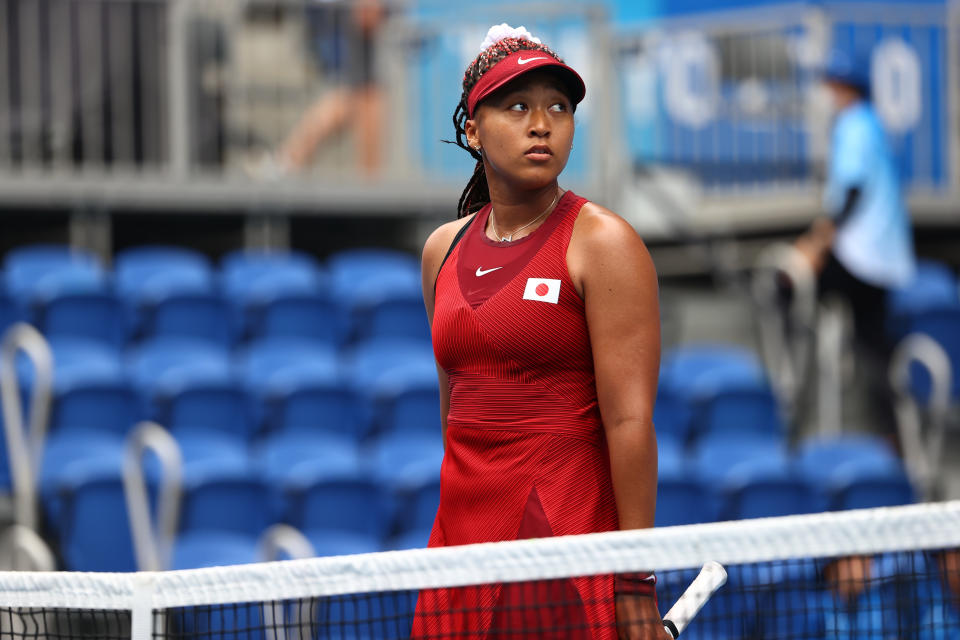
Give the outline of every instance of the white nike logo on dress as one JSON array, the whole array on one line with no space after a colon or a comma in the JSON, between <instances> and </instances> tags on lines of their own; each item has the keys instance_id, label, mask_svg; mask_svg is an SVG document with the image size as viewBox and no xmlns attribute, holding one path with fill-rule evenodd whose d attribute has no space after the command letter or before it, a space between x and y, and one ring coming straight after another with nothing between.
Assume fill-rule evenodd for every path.
<instances>
[{"instance_id":1,"label":"white nike logo on dress","mask_svg":"<svg viewBox=\"0 0 960 640\"><path fill-rule=\"evenodd\" d=\"M523 57L519 56L517 61L519 65L524 65L530 62L537 60L548 59L545 57L535 57L527 59L523 59Z\"/></svg>"},{"instance_id":2,"label":"white nike logo on dress","mask_svg":"<svg viewBox=\"0 0 960 640\"><path fill-rule=\"evenodd\" d=\"M480 277L487 274L502 268L504 267L497 267L485 270L481 269L483 268L478 267L476 271L476 277Z\"/></svg>"}]
</instances>

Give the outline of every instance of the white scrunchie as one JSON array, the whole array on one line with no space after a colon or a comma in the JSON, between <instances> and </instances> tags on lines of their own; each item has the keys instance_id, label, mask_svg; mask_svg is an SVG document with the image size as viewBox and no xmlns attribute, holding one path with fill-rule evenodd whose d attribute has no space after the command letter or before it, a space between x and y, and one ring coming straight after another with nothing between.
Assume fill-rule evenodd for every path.
<instances>
[{"instance_id":1,"label":"white scrunchie","mask_svg":"<svg viewBox=\"0 0 960 640\"><path fill-rule=\"evenodd\" d=\"M486 36L481 45L481 51L482 51L502 40L506 38L514 38L525 39L536 44L541 44L540 39L535 37L523 26L514 28L506 23L492 26L488 31Z\"/></svg>"}]
</instances>

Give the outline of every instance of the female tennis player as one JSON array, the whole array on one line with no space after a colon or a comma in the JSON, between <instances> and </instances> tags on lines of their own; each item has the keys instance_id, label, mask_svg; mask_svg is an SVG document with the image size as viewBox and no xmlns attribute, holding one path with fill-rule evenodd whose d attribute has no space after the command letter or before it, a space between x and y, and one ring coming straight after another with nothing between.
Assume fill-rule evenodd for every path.
<instances>
[{"instance_id":1,"label":"female tennis player","mask_svg":"<svg viewBox=\"0 0 960 640\"><path fill-rule=\"evenodd\" d=\"M456 142L477 160L476 168L460 199L458 220L439 227L425 243L422 265L424 299L431 322L440 383L445 456L442 464L440 505L429 543L433 547L648 527L653 526L658 459L652 417L659 363L660 336L656 272L646 248L631 226L612 212L561 187L557 181L568 160L574 136L574 111L586 93L581 76L523 28L492 27L477 58L467 68L454 118ZM442 590L421 594L413 636L661 639L666 636L657 608L652 574L630 574L560 581L551 584Z\"/></svg>"}]
</instances>

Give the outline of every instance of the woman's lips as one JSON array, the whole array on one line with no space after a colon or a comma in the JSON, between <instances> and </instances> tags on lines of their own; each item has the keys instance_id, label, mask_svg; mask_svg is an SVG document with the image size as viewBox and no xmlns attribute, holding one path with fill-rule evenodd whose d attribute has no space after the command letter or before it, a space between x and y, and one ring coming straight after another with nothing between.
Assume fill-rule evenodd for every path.
<instances>
[{"instance_id":1,"label":"woman's lips","mask_svg":"<svg viewBox=\"0 0 960 640\"><path fill-rule=\"evenodd\" d=\"M541 162L550 160L553 155L549 147L543 145L539 145L530 148L525 153L526 157L532 160Z\"/></svg>"}]
</instances>

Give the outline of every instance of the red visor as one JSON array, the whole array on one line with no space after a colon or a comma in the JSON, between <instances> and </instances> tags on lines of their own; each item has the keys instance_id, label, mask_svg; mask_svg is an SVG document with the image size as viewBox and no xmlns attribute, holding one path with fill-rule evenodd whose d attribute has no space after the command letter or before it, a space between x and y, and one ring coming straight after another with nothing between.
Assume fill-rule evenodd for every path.
<instances>
[{"instance_id":1,"label":"red visor","mask_svg":"<svg viewBox=\"0 0 960 640\"><path fill-rule=\"evenodd\" d=\"M523 50L512 53L498 63L481 77L468 96L468 114L471 119L477 104L482 100L512 80L527 72L537 69L548 67L559 70L571 92L571 98L574 104L579 104L585 96L585 85L579 74L570 67L560 62L545 52L534 50Z\"/></svg>"}]
</instances>

